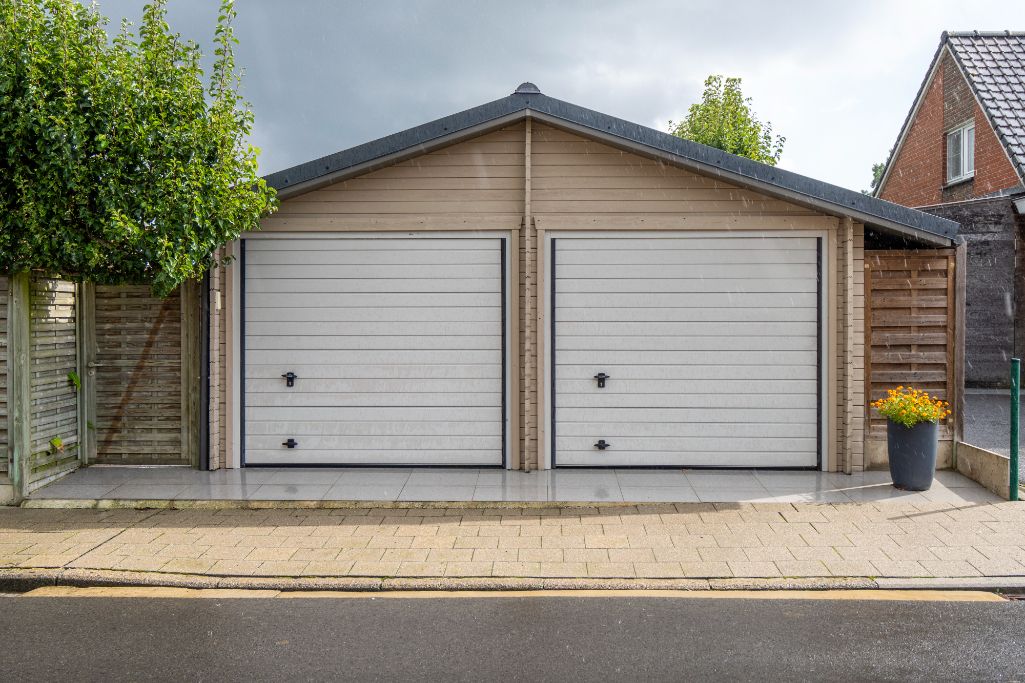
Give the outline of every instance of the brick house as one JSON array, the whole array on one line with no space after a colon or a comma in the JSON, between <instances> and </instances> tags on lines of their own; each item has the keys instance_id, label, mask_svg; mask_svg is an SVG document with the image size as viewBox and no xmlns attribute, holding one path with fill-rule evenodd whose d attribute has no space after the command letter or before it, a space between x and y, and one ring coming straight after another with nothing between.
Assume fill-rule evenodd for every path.
<instances>
[{"instance_id":1,"label":"brick house","mask_svg":"<svg viewBox=\"0 0 1025 683\"><path fill-rule=\"evenodd\" d=\"M967 247L966 383L970 386L1006 386L1009 357L1025 352L1025 279L1020 254L1025 218L1025 32L974 32L945 32L903 126L876 192L878 197L960 222Z\"/></svg>"}]
</instances>

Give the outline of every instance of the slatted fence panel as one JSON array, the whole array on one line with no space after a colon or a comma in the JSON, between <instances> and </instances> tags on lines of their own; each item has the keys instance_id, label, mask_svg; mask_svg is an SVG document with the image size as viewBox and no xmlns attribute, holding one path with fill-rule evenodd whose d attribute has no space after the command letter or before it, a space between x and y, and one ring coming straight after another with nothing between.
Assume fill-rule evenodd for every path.
<instances>
[{"instance_id":1,"label":"slatted fence panel","mask_svg":"<svg viewBox=\"0 0 1025 683\"><path fill-rule=\"evenodd\" d=\"M5 473L9 470L8 408L7 401L8 382L7 361L8 317L9 279L0 275L0 474Z\"/></svg>"},{"instance_id":2,"label":"slatted fence panel","mask_svg":"<svg viewBox=\"0 0 1025 683\"><path fill-rule=\"evenodd\" d=\"M79 457L78 418L78 391L72 377L78 370L76 303L76 286L72 282L33 276L30 291L30 409L31 453L29 485L37 485L77 466Z\"/></svg>"},{"instance_id":3,"label":"slatted fence panel","mask_svg":"<svg viewBox=\"0 0 1025 683\"><path fill-rule=\"evenodd\" d=\"M96 345L96 455L92 462L110 464L189 464L182 445L182 331L181 300L177 292L165 299L155 298L147 286L97 286L95 290Z\"/></svg>"},{"instance_id":4,"label":"slatted fence panel","mask_svg":"<svg viewBox=\"0 0 1025 683\"><path fill-rule=\"evenodd\" d=\"M888 389L903 385L925 390L931 395L953 402L955 382L954 376L955 346L955 250L931 250L865 251L867 310L866 321L867 375L870 379L869 402L885 396ZM870 424L869 439L886 439L886 421L871 407L867 406ZM949 420L940 426L939 439L952 439L952 429Z\"/></svg>"}]
</instances>

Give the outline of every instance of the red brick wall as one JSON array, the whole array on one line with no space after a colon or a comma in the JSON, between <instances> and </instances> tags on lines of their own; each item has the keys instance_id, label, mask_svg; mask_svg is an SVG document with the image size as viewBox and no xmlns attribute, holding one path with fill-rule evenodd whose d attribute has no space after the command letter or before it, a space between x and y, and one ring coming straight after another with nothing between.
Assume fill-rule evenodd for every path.
<instances>
[{"instance_id":1,"label":"red brick wall","mask_svg":"<svg viewBox=\"0 0 1025 683\"><path fill-rule=\"evenodd\" d=\"M983 196L999 190L1016 186L1020 182L999 141L949 53L944 53L940 67L927 87L920 107L909 129L880 194L881 198L908 206L926 206ZM975 132L975 178L945 189L946 155L944 131L959 124L966 115L966 110L974 112Z\"/></svg>"}]
</instances>

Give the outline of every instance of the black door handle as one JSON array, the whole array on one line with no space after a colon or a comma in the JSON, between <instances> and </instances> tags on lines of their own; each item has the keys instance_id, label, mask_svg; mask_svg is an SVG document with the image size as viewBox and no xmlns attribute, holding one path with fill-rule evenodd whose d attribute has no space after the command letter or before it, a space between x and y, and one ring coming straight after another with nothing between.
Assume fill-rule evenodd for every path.
<instances>
[{"instance_id":1,"label":"black door handle","mask_svg":"<svg viewBox=\"0 0 1025 683\"><path fill-rule=\"evenodd\" d=\"M610 379L610 376L603 372L600 372L593 377L597 380L597 388L604 388L607 379Z\"/></svg>"},{"instance_id":2,"label":"black door handle","mask_svg":"<svg viewBox=\"0 0 1025 683\"><path fill-rule=\"evenodd\" d=\"M598 449L602 451L610 447L612 445L606 442L603 438L593 445Z\"/></svg>"},{"instance_id":3,"label":"black door handle","mask_svg":"<svg viewBox=\"0 0 1025 683\"><path fill-rule=\"evenodd\" d=\"M299 443L293 438L289 437L286 441L281 444L287 448L292 449L296 447Z\"/></svg>"},{"instance_id":4,"label":"black door handle","mask_svg":"<svg viewBox=\"0 0 1025 683\"><path fill-rule=\"evenodd\" d=\"M294 386L295 381L298 377L293 371L289 371L286 373L281 375L286 381L286 386L290 388Z\"/></svg>"}]
</instances>

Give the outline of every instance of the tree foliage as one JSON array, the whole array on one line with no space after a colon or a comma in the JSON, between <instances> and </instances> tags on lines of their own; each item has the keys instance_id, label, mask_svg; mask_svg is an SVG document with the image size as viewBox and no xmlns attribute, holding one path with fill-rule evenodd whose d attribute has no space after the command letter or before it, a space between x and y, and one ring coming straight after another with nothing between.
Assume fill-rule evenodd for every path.
<instances>
[{"instance_id":1,"label":"tree foliage","mask_svg":"<svg viewBox=\"0 0 1025 683\"><path fill-rule=\"evenodd\" d=\"M0 0L0 271L43 270L47 274L111 284L150 283L161 294L217 265L216 249L248 230L256 230L260 218L276 208L274 193L257 174L257 150L246 142L254 120L248 105L239 94L240 76L232 53L237 42L231 27L236 14L230 0L223 1L214 33L215 57L209 78L202 72L200 47L169 31L164 0L146 5L137 34L126 21L113 39L107 35L107 22L94 6L85 7L74 0Z\"/></svg>"},{"instance_id":2,"label":"tree foliage","mask_svg":"<svg viewBox=\"0 0 1025 683\"><path fill-rule=\"evenodd\" d=\"M782 154L785 138L779 135L773 137L772 127L769 122L762 123L752 111L751 99L743 96L740 78L725 78L720 75L711 75L705 80L702 101L691 106L685 119L680 123L669 122L669 132L681 138L718 148L729 153L742 156L774 166Z\"/></svg>"},{"instance_id":3,"label":"tree foliage","mask_svg":"<svg viewBox=\"0 0 1025 683\"><path fill-rule=\"evenodd\" d=\"M885 163L880 162L872 165L872 178L870 188L873 191L878 190L886 167Z\"/></svg>"}]
</instances>

